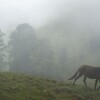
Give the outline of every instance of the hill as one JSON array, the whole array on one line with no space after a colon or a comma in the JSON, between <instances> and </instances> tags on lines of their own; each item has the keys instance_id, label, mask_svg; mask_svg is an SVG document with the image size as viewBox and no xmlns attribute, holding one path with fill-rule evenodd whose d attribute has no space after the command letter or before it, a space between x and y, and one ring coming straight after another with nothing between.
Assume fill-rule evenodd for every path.
<instances>
[{"instance_id":1,"label":"hill","mask_svg":"<svg viewBox=\"0 0 100 100\"><path fill-rule=\"evenodd\" d=\"M54 81L56 80L52 80L41 78L37 78L31 77L27 75L7 72L0 72L0 100L100 100L100 91L93 91L95 90L88 88L90 89L86 89L84 86L78 85L73 86L73 85L69 83L60 82Z\"/></svg>"}]
</instances>

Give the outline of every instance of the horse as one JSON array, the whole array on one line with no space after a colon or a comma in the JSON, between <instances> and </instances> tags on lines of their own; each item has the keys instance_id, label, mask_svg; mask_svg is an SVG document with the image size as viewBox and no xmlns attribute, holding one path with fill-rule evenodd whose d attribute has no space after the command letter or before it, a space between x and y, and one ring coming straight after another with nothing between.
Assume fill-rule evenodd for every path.
<instances>
[{"instance_id":1,"label":"horse","mask_svg":"<svg viewBox=\"0 0 100 100\"><path fill-rule=\"evenodd\" d=\"M94 79L95 79L94 91L95 90L97 86L98 80L100 83L100 67L96 67L87 65L81 65L78 69L76 73L70 78L68 79L70 80L74 79L74 81L73 85L75 85L76 80L80 78L82 76L84 76L83 80L83 84L84 82L86 89L87 87L86 80L87 78ZM100 89L100 85L99 87L97 89Z\"/></svg>"}]
</instances>

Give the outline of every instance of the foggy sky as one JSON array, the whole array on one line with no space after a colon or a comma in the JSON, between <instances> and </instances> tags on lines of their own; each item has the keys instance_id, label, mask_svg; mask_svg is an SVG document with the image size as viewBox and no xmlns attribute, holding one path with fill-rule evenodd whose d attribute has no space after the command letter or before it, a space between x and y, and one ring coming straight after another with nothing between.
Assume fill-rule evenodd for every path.
<instances>
[{"instance_id":1,"label":"foggy sky","mask_svg":"<svg viewBox=\"0 0 100 100\"><path fill-rule=\"evenodd\" d=\"M68 2L69 2L69 0L65 1L66 0L54 0L56 1L52 0L8 0L10 1L6 0L0 0L0 23L1 21L0 26L1 28L5 29L9 27L13 27L13 26L18 24L21 23L27 22L31 24L35 27L38 27L44 24L48 21L58 16L58 12L59 8L60 7L61 10L61 7L59 6L61 6Z\"/></svg>"},{"instance_id":2,"label":"foggy sky","mask_svg":"<svg viewBox=\"0 0 100 100\"><path fill-rule=\"evenodd\" d=\"M99 9L100 8L99 5L100 1L98 0L8 0L0 0L0 27L3 31L7 31L10 30L18 25L18 24L23 23L29 23L34 26L33 27L37 28L42 26L51 21L61 18L71 15L71 13L76 13L76 17L78 17L81 21L82 16L86 18L83 20L92 19L89 17L93 17L94 21L94 23L95 25L97 21L94 20L98 20L100 18ZM90 24L92 24L91 22ZM81 9L83 10L80 10ZM84 12L85 11L87 12Z\"/></svg>"}]
</instances>

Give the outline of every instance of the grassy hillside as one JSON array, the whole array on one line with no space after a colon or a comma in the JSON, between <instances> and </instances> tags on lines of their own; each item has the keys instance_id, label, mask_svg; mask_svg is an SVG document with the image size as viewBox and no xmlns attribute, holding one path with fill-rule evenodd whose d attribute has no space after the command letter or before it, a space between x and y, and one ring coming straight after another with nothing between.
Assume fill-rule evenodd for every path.
<instances>
[{"instance_id":1,"label":"grassy hillside","mask_svg":"<svg viewBox=\"0 0 100 100\"><path fill-rule=\"evenodd\" d=\"M79 85L72 86L72 84L68 83L60 83L53 80L52 80L37 78L30 77L22 74L18 74L3 72L1 73L0 74L0 100L100 100L100 91L95 91L92 89L87 89L83 86Z\"/></svg>"}]
</instances>

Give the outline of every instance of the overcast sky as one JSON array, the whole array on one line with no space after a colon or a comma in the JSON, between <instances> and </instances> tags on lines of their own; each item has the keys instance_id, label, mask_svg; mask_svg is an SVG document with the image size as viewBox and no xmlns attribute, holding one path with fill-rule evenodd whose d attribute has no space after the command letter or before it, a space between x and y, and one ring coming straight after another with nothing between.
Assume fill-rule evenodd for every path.
<instances>
[{"instance_id":1,"label":"overcast sky","mask_svg":"<svg viewBox=\"0 0 100 100\"><path fill-rule=\"evenodd\" d=\"M27 22L33 25L33 27L37 28L43 26L41 25L45 25L46 23L51 21L52 20L59 19L61 17L65 16L65 15L70 13L74 8L80 7L80 10L82 5L85 9L85 5L87 10L88 10L87 8L89 5L89 9L95 12L96 9L97 13L99 12L99 2L100 4L99 0L0 0L0 28L5 31L12 28L13 27L19 24L19 23L23 23ZM99 14L95 15L98 16L98 15ZM97 10L98 8L98 12ZM73 13L75 13L74 11Z\"/></svg>"},{"instance_id":2,"label":"overcast sky","mask_svg":"<svg viewBox=\"0 0 100 100\"><path fill-rule=\"evenodd\" d=\"M0 27L4 29L6 29L8 26L11 27L14 25L25 22L27 22L31 24L35 27L38 27L53 19L59 15L58 13L62 11L60 11L62 8L64 4L68 5L70 2L70 0L0 0Z\"/></svg>"}]
</instances>

